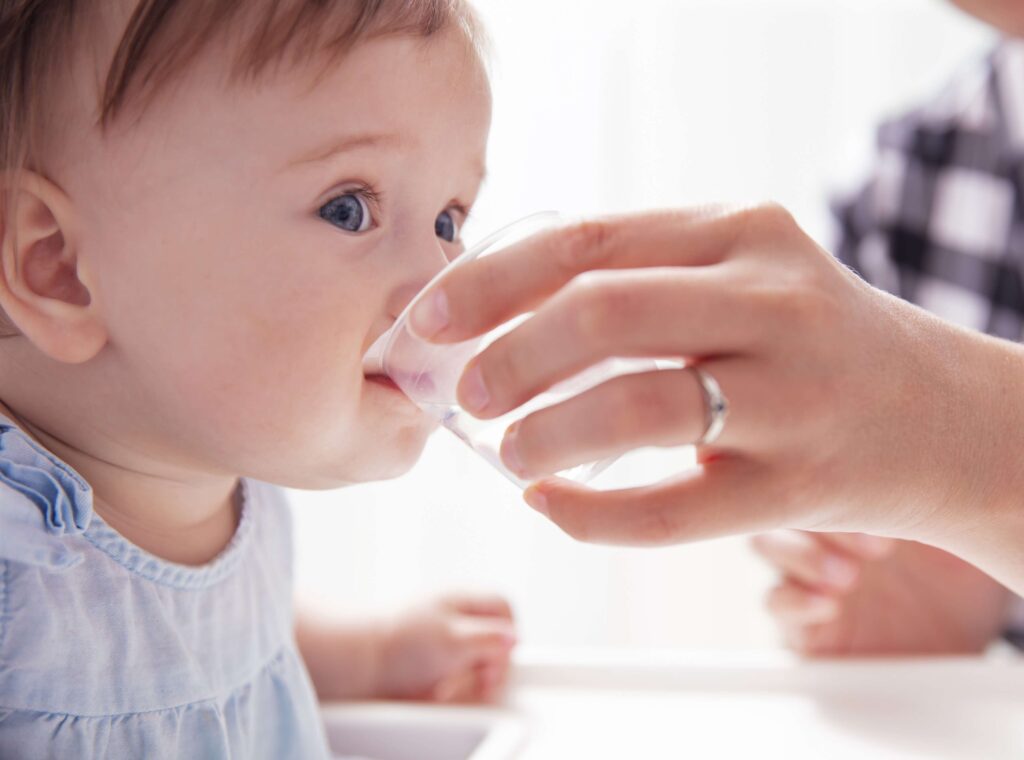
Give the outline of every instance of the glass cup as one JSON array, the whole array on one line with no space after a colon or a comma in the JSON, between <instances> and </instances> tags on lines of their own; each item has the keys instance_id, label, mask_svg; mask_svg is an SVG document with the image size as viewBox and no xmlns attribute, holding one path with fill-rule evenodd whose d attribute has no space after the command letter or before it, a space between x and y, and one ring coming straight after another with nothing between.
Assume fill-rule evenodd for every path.
<instances>
[{"instance_id":1,"label":"glass cup","mask_svg":"<svg viewBox=\"0 0 1024 760\"><path fill-rule=\"evenodd\" d=\"M413 333L409 325L409 315L422 296L447 278L452 271L472 261L500 252L540 232L561 226L565 221L555 212L542 212L520 220L490 236L452 261L405 308L392 327L371 346L363 360L364 371L386 374L410 400L434 418L521 489L530 484L504 466L499 453L504 434L513 423L542 408L558 403L620 375L650 371L668 366L681 366L681 362L669 362L643 358L611 358L590 367L550 388L516 409L496 419L480 420L461 408L456 398L457 385L468 362L491 343L529 318L531 313L521 314L483 335L461 343L437 344L424 341ZM582 483L589 483L621 458L617 456L581 465L556 473L560 477ZM686 462L680 459L673 470L678 471Z\"/></svg>"}]
</instances>

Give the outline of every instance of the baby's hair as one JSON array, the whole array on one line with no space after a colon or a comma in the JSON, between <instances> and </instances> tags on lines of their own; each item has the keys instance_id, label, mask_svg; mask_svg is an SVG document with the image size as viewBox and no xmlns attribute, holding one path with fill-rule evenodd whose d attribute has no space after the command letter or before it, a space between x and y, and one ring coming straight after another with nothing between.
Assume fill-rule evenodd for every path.
<instances>
[{"instance_id":1,"label":"baby's hair","mask_svg":"<svg viewBox=\"0 0 1024 760\"><path fill-rule=\"evenodd\" d=\"M114 53L100 90L100 102L96 104L96 124L103 132L130 107L140 117L147 102L194 61L213 40L229 38L238 52L228 73L230 82L257 80L269 67L309 64L322 58L324 74L348 51L362 41L386 35L405 35L428 38L454 25L462 29L475 47L482 44L479 24L466 0L138 0ZM109 20L112 0L0 0L0 167L5 181L0 199L0 242L10 227L17 201L17 177L23 170L43 171L47 139L59 120L56 104L62 79L68 78L71 55ZM18 334L0 312L0 336Z\"/></svg>"}]
</instances>

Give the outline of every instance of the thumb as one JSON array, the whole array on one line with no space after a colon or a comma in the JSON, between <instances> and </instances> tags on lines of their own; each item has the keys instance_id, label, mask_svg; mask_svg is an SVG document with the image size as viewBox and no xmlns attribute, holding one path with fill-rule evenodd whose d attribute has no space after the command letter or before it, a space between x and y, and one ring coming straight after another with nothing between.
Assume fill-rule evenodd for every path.
<instances>
[{"instance_id":1,"label":"thumb","mask_svg":"<svg viewBox=\"0 0 1024 760\"><path fill-rule=\"evenodd\" d=\"M559 478L549 478L532 484L523 495L526 502L576 539L584 542L642 546L660 546L761 531L782 527L791 516L780 509L755 508L751 505L774 503L764 495L771 485L765 481L764 468L754 461L724 456L698 469L682 473L677 477L638 488L599 491Z\"/></svg>"}]
</instances>

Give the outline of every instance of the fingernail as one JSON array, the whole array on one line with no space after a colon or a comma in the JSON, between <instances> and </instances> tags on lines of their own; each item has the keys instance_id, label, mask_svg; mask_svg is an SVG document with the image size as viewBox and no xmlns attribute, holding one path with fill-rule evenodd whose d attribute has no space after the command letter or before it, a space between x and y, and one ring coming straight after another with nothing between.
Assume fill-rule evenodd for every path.
<instances>
[{"instance_id":1,"label":"fingernail","mask_svg":"<svg viewBox=\"0 0 1024 760\"><path fill-rule=\"evenodd\" d=\"M529 506L547 518L549 515L547 498L537 487L529 487L524 494L524 499Z\"/></svg>"},{"instance_id":2,"label":"fingernail","mask_svg":"<svg viewBox=\"0 0 1024 760\"><path fill-rule=\"evenodd\" d=\"M490 401L490 395L484 382L483 376L479 365L474 365L465 375L461 384L462 391L460 395L463 407L468 411L475 413L484 412Z\"/></svg>"},{"instance_id":3,"label":"fingernail","mask_svg":"<svg viewBox=\"0 0 1024 760\"><path fill-rule=\"evenodd\" d=\"M857 568L847 561L833 556L825 558L824 567L824 576L826 581L831 585L846 588L854 582L857 572Z\"/></svg>"},{"instance_id":4,"label":"fingernail","mask_svg":"<svg viewBox=\"0 0 1024 760\"><path fill-rule=\"evenodd\" d=\"M414 307L410 315L410 324L416 334L422 338L430 338L436 335L447 326L450 319L448 299L443 289L438 289L433 293L423 299Z\"/></svg>"},{"instance_id":5,"label":"fingernail","mask_svg":"<svg viewBox=\"0 0 1024 760\"><path fill-rule=\"evenodd\" d=\"M521 422L516 422L508 429L502 442L500 451L501 457L507 467L515 474L521 477L525 477L525 472L522 463L518 448L518 435Z\"/></svg>"}]
</instances>

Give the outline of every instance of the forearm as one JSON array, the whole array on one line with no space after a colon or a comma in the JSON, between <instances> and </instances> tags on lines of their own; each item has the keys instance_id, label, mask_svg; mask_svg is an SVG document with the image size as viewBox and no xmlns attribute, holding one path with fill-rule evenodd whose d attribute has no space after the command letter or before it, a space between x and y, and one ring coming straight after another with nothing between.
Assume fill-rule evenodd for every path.
<instances>
[{"instance_id":1,"label":"forearm","mask_svg":"<svg viewBox=\"0 0 1024 760\"><path fill-rule=\"evenodd\" d=\"M350 700L369 699L378 696L380 650L382 635L381 627L374 623L359 623L343 622L297 607L295 628L298 647L305 662L320 700Z\"/></svg>"},{"instance_id":2,"label":"forearm","mask_svg":"<svg viewBox=\"0 0 1024 760\"><path fill-rule=\"evenodd\" d=\"M937 420L929 428L933 444L939 452L934 473L944 484L946 504L934 523L923 529L921 539L941 547L978 566L1018 594L1024 594L1024 348L1016 344L960 330L945 347L945 400L937 403Z\"/></svg>"}]
</instances>

